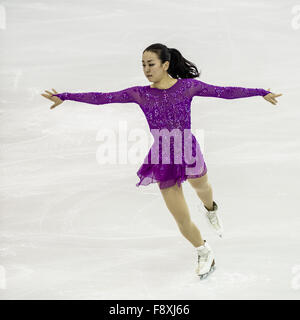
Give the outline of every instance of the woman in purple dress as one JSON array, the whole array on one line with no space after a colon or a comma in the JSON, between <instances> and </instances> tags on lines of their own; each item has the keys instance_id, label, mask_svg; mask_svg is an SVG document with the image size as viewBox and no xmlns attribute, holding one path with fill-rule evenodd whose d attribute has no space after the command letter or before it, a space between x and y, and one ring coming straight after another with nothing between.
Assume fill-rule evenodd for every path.
<instances>
[{"instance_id":1,"label":"woman in purple dress","mask_svg":"<svg viewBox=\"0 0 300 320\"><path fill-rule=\"evenodd\" d=\"M146 86L135 86L113 92L59 93L55 90L46 92L43 96L55 103L49 109L55 108L66 100L70 100L92 104L125 103L137 103L145 115L151 132L154 138L154 142L137 173L140 180L136 185L147 185L151 183L157 183L167 207L175 219L180 231L186 239L190 241L197 250L198 256L198 264L196 272L201 278L206 277L215 267L215 261L214 254L207 241L202 238L199 230L191 219L188 207L183 194L182 183L187 180L195 191L202 203L209 224L221 238L223 229L221 220L217 213L218 206L213 199L213 192L207 176L207 167L199 143L191 132L191 102L194 96L213 97L227 99L233 99L260 96L274 105L278 102L275 98L281 95L260 88L226 87L211 85L196 79L200 75L195 65L184 58L178 50L169 48L162 44L157 43L149 46L143 51L142 62L144 73L147 78L153 84Z\"/></svg>"}]
</instances>

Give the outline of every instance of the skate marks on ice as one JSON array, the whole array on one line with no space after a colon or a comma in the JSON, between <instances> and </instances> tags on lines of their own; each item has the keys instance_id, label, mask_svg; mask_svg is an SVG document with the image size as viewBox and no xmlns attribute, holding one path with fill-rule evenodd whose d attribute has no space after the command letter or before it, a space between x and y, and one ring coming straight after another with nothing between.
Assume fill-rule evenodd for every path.
<instances>
[{"instance_id":1,"label":"skate marks on ice","mask_svg":"<svg viewBox=\"0 0 300 320\"><path fill-rule=\"evenodd\" d=\"M271 278L266 275L249 274L238 272L228 272L224 271L218 265L218 269L215 264L208 273L202 276L198 276L201 281L205 280L210 282L211 289L220 290L222 291L222 288L227 291L239 289L243 289L251 287L256 287L258 283L263 286L270 282Z\"/></svg>"}]
</instances>

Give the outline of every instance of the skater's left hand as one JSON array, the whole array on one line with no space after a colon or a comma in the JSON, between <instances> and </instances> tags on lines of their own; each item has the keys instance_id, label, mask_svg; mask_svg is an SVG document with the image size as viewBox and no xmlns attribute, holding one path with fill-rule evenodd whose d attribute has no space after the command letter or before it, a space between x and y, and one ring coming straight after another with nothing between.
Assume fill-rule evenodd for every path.
<instances>
[{"instance_id":1,"label":"skater's left hand","mask_svg":"<svg viewBox=\"0 0 300 320\"><path fill-rule=\"evenodd\" d=\"M266 94L268 95L263 96L264 99L270 102L275 105L276 105L277 101L275 98L280 96L283 94L279 93L281 94L277 94L270 92L272 93ZM266 91L270 91L270 87L269 89Z\"/></svg>"}]
</instances>

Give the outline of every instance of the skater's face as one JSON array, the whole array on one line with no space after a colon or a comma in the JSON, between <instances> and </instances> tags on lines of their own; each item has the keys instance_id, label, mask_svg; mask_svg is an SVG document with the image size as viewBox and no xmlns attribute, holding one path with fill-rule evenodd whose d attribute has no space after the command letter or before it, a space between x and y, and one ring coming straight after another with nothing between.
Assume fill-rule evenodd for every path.
<instances>
[{"instance_id":1,"label":"skater's face","mask_svg":"<svg viewBox=\"0 0 300 320\"><path fill-rule=\"evenodd\" d=\"M143 54L142 61L143 70L145 75L150 82L157 82L159 81L166 76L167 70L169 66L169 62L167 61L163 64L162 64L160 59L158 59L157 54L149 51L145 51Z\"/></svg>"}]
</instances>

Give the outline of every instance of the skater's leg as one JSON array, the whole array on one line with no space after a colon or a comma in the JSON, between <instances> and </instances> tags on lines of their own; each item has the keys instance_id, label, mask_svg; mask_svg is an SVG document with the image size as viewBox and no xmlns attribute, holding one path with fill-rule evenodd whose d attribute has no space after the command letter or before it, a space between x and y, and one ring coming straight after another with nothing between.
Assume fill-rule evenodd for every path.
<instances>
[{"instance_id":1,"label":"skater's leg","mask_svg":"<svg viewBox=\"0 0 300 320\"><path fill-rule=\"evenodd\" d=\"M186 239L190 241L196 248L204 244L204 242L202 238L199 230L196 226L192 221L190 216L188 207L183 194L182 185L179 188L176 183L174 186L160 190L167 207L172 214L175 219L180 231Z\"/></svg>"},{"instance_id":2,"label":"skater's leg","mask_svg":"<svg viewBox=\"0 0 300 320\"><path fill-rule=\"evenodd\" d=\"M212 210L213 208L213 193L212 188L209 182L208 181L207 172L204 176L197 178L193 178L187 179L193 188L196 192L199 198L200 198L204 205L208 210Z\"/></svg>"}]
</instances>

